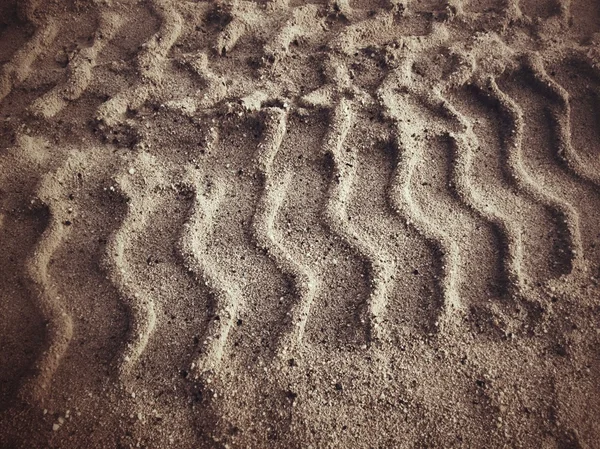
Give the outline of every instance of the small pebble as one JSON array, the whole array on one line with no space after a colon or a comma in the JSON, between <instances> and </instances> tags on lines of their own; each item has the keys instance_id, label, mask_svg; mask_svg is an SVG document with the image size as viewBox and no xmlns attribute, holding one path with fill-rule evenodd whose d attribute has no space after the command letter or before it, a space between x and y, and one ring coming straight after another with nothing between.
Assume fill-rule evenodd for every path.
<instances>
[{"instance_id":1,"label":"small pebble","mask_svg":"<svg viewBox=\"0 0 600 449\"><path fill-rule=\"evenodd\" d=\"M135 170L136 172L135 168L131 167L133 168L130 168L128 172L132 175L135 174Z\"/></svg>"},{"instance_id":2,"label":"small pebble","mask_svg":"<svg viewBox=\"0 0 600 449\"><path fill-rule=\"evenodd\" d=\"M52 430L56 432L57 431L59 430L60 426L59 424L55 423L54 425L53 423Z\"/></svg>"}]
</instances>

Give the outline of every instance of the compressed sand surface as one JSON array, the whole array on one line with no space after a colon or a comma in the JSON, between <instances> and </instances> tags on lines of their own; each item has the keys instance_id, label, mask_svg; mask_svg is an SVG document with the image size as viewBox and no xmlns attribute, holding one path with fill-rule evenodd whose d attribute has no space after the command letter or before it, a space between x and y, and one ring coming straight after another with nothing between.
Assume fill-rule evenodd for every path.
<instances>
[{"instance_id":1,"label":"compressed sand surface","mask_svg":"<svg viewBox=\"0 0 600 449\"><path fill-rule=\"evenodd\" d=\"M596 0L369 0L347 1L3 0L0 9L0 448L530 448L569 449L600 448L600 6Z\"/></svg>"}]
</instances>

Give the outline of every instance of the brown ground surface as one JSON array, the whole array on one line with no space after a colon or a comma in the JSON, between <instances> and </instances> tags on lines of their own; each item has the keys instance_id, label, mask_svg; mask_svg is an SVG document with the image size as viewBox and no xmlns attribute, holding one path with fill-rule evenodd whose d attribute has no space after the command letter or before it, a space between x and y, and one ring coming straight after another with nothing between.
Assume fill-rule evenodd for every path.
<instances>
[{"instance_id":1,"label":"brown ground surface","mask_svg":"<svg viewBox=\"0 0 600 449\"><path fill-rule=\"evenodd\" d=\"M596 0L296 0L211 2L164 0L2 0L0 7L0 448L269 448L600 448L600 3Z\"/></svg>"}]
</instances>

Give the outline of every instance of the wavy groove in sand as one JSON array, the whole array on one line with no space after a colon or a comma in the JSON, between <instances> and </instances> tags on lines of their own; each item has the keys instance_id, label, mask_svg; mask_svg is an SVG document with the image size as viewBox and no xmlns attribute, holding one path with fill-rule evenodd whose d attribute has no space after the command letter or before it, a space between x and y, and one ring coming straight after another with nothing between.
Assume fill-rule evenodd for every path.
<instances>
[{"instance_id":1,"label":"wavy groove in sand","mask_svg":"<svg viewBox=\"0 0 600 449\"><path fill-rule=\"evenodd\" d=\"M455 118L462 128L462 134L448 133L453 145L452 178L455 189L460 199L483 220L500 232L503 248L503 256L502 260L504 275L508 282L508 293L515 296L521 296L525 285L523 277L522 266L523 251L522 242L522 231L519 225L496 209L489 206L485 200L478 195L471 182L473 174L472 155L479 145L477 137L473 130L470 119L464 116L442 97L444 108L450 116Z\"/></svg>"},{"instance_id":2,"label":"wavy groove in sand","mask_svg":"<svg viewBox=\"0 0 600 449\"><path fill-rule=\"evenodd\" d=\"M128 109L135 109L139 107L146 101L153 91L162 81L164 74L164 67L168 53L177 40L183 28L183 19L172 2L168 0L151 0L153 12L161 19L161 24L157 33L153 35L151 39L144 44L143 48L137 57L137 63L140 79L134 87L121 92L100 106L97 112L97 118L109 126L113 126L122 122Z\"/></svg>"},{"instance_id":3,"label":"wavy groove in sand","mask_svg":"<svg viewBox=\"0 0 600 449\"><path fill-rule=\"evenodd\" d=\"M156 315L154 298L142 292L136 280L134 271L128 259L128 241L143 230L153 209L153 200L149 193L152 190L145 185L146 189L137 186L133 175L122 174L114 188L118 195L127 205L127 211L120 226L109 238L103 263L105 269L111 282L116 286L128 311L129 317L129 326L126 344L118 362L118 370L120 375L128 375L135 366L144 352L155 328L156 322ZM142 164L152 164L143 153L138 160Z\"/></svg>"},{"instance_id":4,"label":"wavy groove in sand","mask_svg":"<svg viewBox=\"0 0 600 449\"><path fill-rule=\"evenodd\" d=\"M38 19L36 16L36 11L39 5L39 0L23 1L22 14L26 20L35 25L35 30L33 35L12 57L10 61L3 65L0 71L0 102L17 86L24 81L30 76L32 70L32 66L41 54L52 44L58 33L58 24L51 18L46 18Z\"/></svg>"},{"instance_id":5,"label":"wavy groove in sand","mask_svg":"<svg viewBox=\"0 0 600 449\"><path fill-rule=\"evenodd\" d=\"M256 170L260 176L263 187L263 191L256 208L252 226L254 236L259 247L265 250L269 256L282 271L293 281L298 301L289 312L291 316L291 328L287 330L280 345L282 356L288 351L293 352L299 348L302 342L306 326L318 287L319 281L313 271L298 262L282 243L275 230L275 220L290 184L291 173L284 175L282 179L276 179L272 166L286 132L286 113L279 109L272 108L265 111L267 115L263 139L258 148L256 159Z\"/></svg>"},{"instance_id":6,"label":"wavy groove in sand","mask_svg":"<svg viewBox=\"0 0 600 449\"><path fill-rule=\"evenodd\" d=\"M9 0L0 4L0 58L4 63L0 83L0 140L9 141L19 134L48 142L25 151L0 151L0 223L3 239L23 236L26 246L10 240L0 263L9 268L1 283L0 313L24 321L0 325L0 381L0 434L5 447L232 447L440 447L565 446L593 446L599 439L597 336L593 313L597 305L599 247L596 146L586 149L586 141L597 137L594 102L583 96L598 88L598 77L569 68L575 52L599 59L596 0L352 0L84 1ZM14 286L14 299L31 294L48 326L36 372L24 387L50 412L25 404L1 386L19 384L35 353L41 323L11 297L11 285L25 259L28 281ZM46 230L27 204L35 184L55 162L71 158L71 145L81 146L81 156L65 173L49 175L39 190ZM71 195L81 217L67 237L62 195ZM203 147L215 129L227 133L218 145ZM110 282L98 282L98 248L105 248L101 268ZM102 192L118 170L116 194ZM534 48L541 56L524 64L522 57ZM121 309L126 309L129 329L123 336ZM118 376L107 366L117 352ZM568 16L590 10L584 20ZM39 236L34 255L27 248ZM16 18L19 7L28 24Z\"/></svg>"},{"instance_id":7,"label":"wavy groove in sand","mask_svg":"<svg viewBox=\"0 0 600 449\"><path fill-rule=\"evenodd\" d=\"M558 153L558 157L563 161L573 174L581 179L594 184L600 187L600 174L591 172L582 161L576 151L572 144L571 135L571 112L570 97L568 93L564 88L548 75L545 69L544 64L539 54L530 54L528 60L528 68L533 76L537 86L559 105L556 107L550 107L550 113L552 125L556 130Z\"/></svg>"},{"instance_id":8,"label":"wavy groove in sand","mask_svg":"<svg viewBox=\"0 0 600 449\"><path fill-rule=\"evenodd\" d=\"M497 101L510 127L506 142L507 154L507 164L514 181L517 186L537 201L554 211L558 218L559 223L564 224L568 235L570 252L567 256L569 261L569 273L583 266L583 253L578 213L570 204L546 192L542 186L538 185L527 172L523 166L521 151L525 124L522 110L514 100L501 91L494 80L490 78L489 85L490 93Z\"/></svg>"},{"instance_id":9,"label":"wavy groove in sand","mask_svg":"<svg viewBox=\"0 0 600 449\"><path fill-rule=\"evenodd\" d=\"M78 51L68 65L66 79L58 84L43 96L35 100L30 107L33 113L46 118L53 117L66 107L69 102L77 100L86 90L92 78L92 71L95 66L98 55L112 39L122 24L122 19L120 15L107 11L99 12L98 27L94 34L92 45Z\"/></svg>"},{"instance_id":10,"label":"wavy groove in sand","mask_svg":"<svg viewBox=\"0 0 600 449\"><path fill-rule=\"evenodd\" d=\"M375 244L368 235L360 233L350 224L346 206L351 193L353 180L356 170L356 149L344 147L347 135L351 128L354 120L354 114L350 102L343 97L332 112L330 129L325 138L323 153L332 157L334 168L333 176L330 183L324 217L329 227L343 239L359 256L368 265L371 282L371 290L368 301L367 310L363 315L368 328L368 335L371 343L378 342L385 340L385 331L383 327L390 288L395 267L391 257Z\"/></svg>"},{"instance_id":11,"label":"wavy groove in sand","mask_svg":"<svg viewBox=\"0 0 600 449\"><path fill-rule=\"evenodd\" d=\"M441 260L441 278L440 285L442 292L443 303L439 325L442 331L454 327L454 315L464 309L458 289L460 278L460 249L456 241L441 229L432 225L412 197L411 186L416 165L422 155L421 144L415 136L407 126L409 108L405 107L402 101L396 100L397 95L393 86L398 75L394 74L385 80L378 92L378 96L386 116L393 123L398 157L389 187L389 201L395 212L409 223L433 246L440 256Z\"/></svg>"},{"instance_id":12,"label":"wavy groove in sand","mask_svg":"<svg viewBox=\"0 0 600 449\"><path fill-rule=\"evenodd\" d=\"M46 340L43 345L43 351L40 359L36 362L34 375L21 387L21 395L29 400L37 402L42 401L45 393L52 381L52 377L58 368L68 348L73 335L73 323L58 289L49 275L48 270L52 257L68 235L70 220L64 202L67 198L62 198L63 189L60 178L68 170L60 170L47 176L41 181L36 195L49 212L49 222L31 256L27 259L25 267L29 280L29 287L36 300L37 305L47 323L46 332Z\"/></svg>"},{"instance_id":13,"label":"wavy groove in sand","mask_svg":"<svg viewBox=\"0 0 600 449\"><path fill-rule=\"evenodd\" d=\"M224 187L218 182L212 183L208 189L204 188L195 174L188 173L194 195L194 199L189 218L184 225L178 246L178 250L188 271L194 275L197 282L202 281L210 291L212 298L212 303L210 307L214 314L210 319L207 331L204 350L195 363L199 374L211 371L217 371L222 360L230 331L233 325L242 296L240 288L221 274L219 267L208 255L209 245L208 241L213 232L214 223L219 206L225 194Z\"/></svg>"}]
</instances>

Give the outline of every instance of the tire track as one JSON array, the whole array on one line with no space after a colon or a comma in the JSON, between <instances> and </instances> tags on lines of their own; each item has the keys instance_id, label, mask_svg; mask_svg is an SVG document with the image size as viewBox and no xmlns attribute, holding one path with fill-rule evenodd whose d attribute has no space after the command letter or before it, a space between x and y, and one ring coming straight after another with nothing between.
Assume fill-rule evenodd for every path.
<instances>
[{"instance_id":1,"label":"tire track","mask_svg":"<svg viewBox=\"0 0 600 449\"><path fill-rule=\"evenodd\" d=\"M568 94L546 74L542 59L538 54L530 53L525 60L525 80L536 95L535 101L545 105L533 111L538 113L543 110L543 115L540 119L540 127L546 127L549 135L547 139L547 152L541 152L537 159L530 158L538 164L539 174L543 170L549 175L544 177L544 181L553 192L557 192L564 197L564 201L571 205L578 223L582 242L580 258L581 262L580 269L585 272L592 266L596 267L600 261L600 253L596 247L597 236L600 229L597 224L600 218L595 211L600 210L600 196L598 192L598 186L593 179L588 179L573 166L577 163L568 159L574 155L574 151L571 147L570 116L570 108L568 102Z\"/></svg>"},{"instance_id":2,"label":"tire track","mask_svg":"<svg viewBox=\"0 0 600 449\"><path fill-rule=\"evenodd\" d=\"M273 163L284 138L286 131L287 114L282 110L271 108L266 110L266 121L263 140L259 145L256 158L256 170L261 180L263 191L257 205L253 223L253 233L258 246L266 251L269 256L275 263L293 282L296 295L298 299L289 312L290 319L289 328L283 335L279 353L283 357L287 352L294 353L301 346L306 326L318 288L319 280L310 268L302 265L282 244L275 228L275 222L291 180L291 173L285 174L282 179L276 179L272 169Z\"/></svg>"},{"instance_id":3,"label":"tire track","mask_svg":"<svg viewBox=\"0 0 600 449\"><path fill-rule=\"evenodd\" d=\"M128 109L135 109L140 107L162 83L167 55L182 31L184 21L170 0L151 0L153 12L161 19L161 24L157 33L152 36L150 40L145 43L142 50L137 57L137 64L140 80L130 89L124 90L100 106L97 111L96 118L109 126L115 126L122 122Z\"/></svg>"},{"instance_id":4,"label":"tire track","mask_svg":"<svg viewBox=\"0 0 600 449\"><path fill-rule=\"evenodd\" d=\"M470 322L472 318L487 320L498 299L505 295L506 281L502 268L502 251L498 251L500 239L495 229L465 207L456 191L456 187L453 181L456 169L453 165L453 160L456 156L456 148L453 141L445 131L420 134L424 139L419 142L421 158L415 165L413 177L410 186L412 199L417 204L430 228L447 240L446 246L452 245L456 262L456 286L462 310L454 311L454 316L446 314L442 322L447 325L453 321L457 325L465 324L460 321L465 318ZM424 119L428 126L435 125L436 115ZM470 314L463 317L462 312ZM417 108L414 113L419 113Z\"/></svg>"},{"instance_id":5,"label":"tire track","mask_svg":"<svg viewBox=\"0 0 600 449\"><path fill-rule=\"evenodd\" d=\"M523 147L525 136L525 122L524 111L510 96L500 89L495 80L491 79L489 85L490 95L496 99L509 125L506 138L507 160L508 169L517 187L525 192L537 201L553 211L559 224L564 225L568 248L567 263L564 274L568 274L580 269L584 265L579 216L576 210L568 203L547 192L529 173L524 164Z\"/></svg>"},{"instance_id":6,"label":"tire track","mask_svg":"<svg viewBox=\"0 0 600 449\"><path fill-rule=\"evenodd\" d=\"M227 6L218 4L216 9L214 15L222 18L228 22L221 32L217 35L214 49L218 55L223 56L231 52L241 37L248 32L250 25L247 20L251 17L255 17L256 13L251 6L250 2L246 2L235 0L232 4Z\"/></svg>"},{"instance_id":7,"label":"tire track","mask_svg":"<svg viewBox=\"0 0 600 449\"><path fill-rule=\"evenodd\" d=\"M183 64L199 77L201 82L205 85L204 92L201 98L188 97L178 100L173 100L166 103L167 106L178 109L191 116L199 109L208 109L213 107L227 96L228 90L225 78L210 70L208 63L208 56L204 51L194 55L185 55L182 60Z\"/></svg>"},{"instance_id":8,"label":"tire track","mask_svg":"<svg viewBox=\"0 0 600 449\"><path fill-rule=\"evenodd\" d=\"M208 189L200 184L197 174L188 173L194 197L194 201L190 211L189 220L185 223L180 239L178 249L188 271L193 274L196 281L204 283L211 293L212 299L211 309L215 312L207 329L204 352L197 358L195 363L198 374L218 370L223 356L230 331L234 323L242 294L238 286L221 275L218 265L214 263L208 255L209 244L208 240L213 232L215 217L224 194L223 186L218 182L211 184Z\"/></svg>"},{"instance_id":9,"label":"tire track","mask_svg":"<svg viewBox=\"0 0 600 449\"><path fill-rule=\"evenodd\" d=\"M249 113L243 118L237 115L217 125L209 126L208 132L213 133L207 146L196 153L207 179L219 180L223 192L213 225L213 231L209 238L209 260L214 262L222 279L239 287L237 312L227 345L236 348L227 358L227 367L243 364L256 363L256 357L263 358L268 364L279 349L279 337L286 326L288 318L286 314L295 298L293 285L268 254L258 247L253 230L257 206L263 191L263 186L256 172L256 149L261 142L262 122L258 114Z\"/></svg>"},{"instance_id":10,"label":"tire track","mask_svg":"<svg viewBox=\"0 0 600 449\"><path fill-rule=\"evenodd\" d=\"M597 187L600 187L600 174L589 170L583 162L572 144L572 134L571 127L572 122L571 99L569 93L559 84L547 74L543 61L539 54L530 54L528 60L527 64L536 84L545 95L557 105L549 109L552 125L556 130L558 142L557 154L561 161L564 162L571 172L576 176L583 180L593 184Z\"/></svg>"},{"instance_id":11,"label":"tire track","mask_svg":"<svg viewBox=\"0 0 600 449\"><path fill-rule=\"evenodd\" d=\"M500 215L497 209L492 211L481 205L483 201L478 197L472 183L473 176L472 169L473 154L480 145L477 137L473 130L472 122L460 112L440 94L440 99L447 114L457 121L461 129L461 134L449 133L453 148L452 164L453 168L451 177L458 196L466 206L489 225L500 236L502 267L502 278L506 280L508 284L507 295L523 297L524 282L521 269L523 256L521 229L505 216Z\"/></svg>"},{"instance_id":12,"label":"tire track","mask_svg":"<svg viewBox=\"0 0 600 449\"><path fill-rule=\"evenodd\" d=\"M20 48L15 52L10 61L3 65L0 71L0 102L8 96L14 88L27 79L31 73L32 66L41 54L50 46L57 36L59 27L53 18L45 17L38 11L42 0L28 0L20 4L20 15L26 20L34 25L35 29L33 36Z\"/></svg>"},{"instance_id":13,"label":"tire track","mask_svg":"<svg viewBox=\"0 0 600 449\"><path fill-rule=\"evenodd\" d=\"M350 101L343 98L332 112L329 132L325 138L323 153L331 158L333 162L333 178L330 184L324 217L332 231L340 235L347 244L352 248L368 267L371 287L367 304L367 310L362 315L368 329L368 338L371 343L381 342L387 339L382 324L385 317L389 291L395 269L391 256L383 252L366 234L360 233L350 224L347 212L347 207L357 166L357 152L355 148L345 149L346 137L353 125L354 115Z\"/></svg>"},{"instance_id":14,"label":"tire track","mask_svg":"<svg viewBox=\"0 0 600 449\"><path fill-rule=\"evenodd\" d=\"M400 145L414 148L405 159L398 162L409 166L400 172L399 187L393 186L395 198L404 198L397 210L409 215L417 224L417 228L437 249L442 259L442 294L444 298L440 322L444 331L461 324L461 315L469 311L471 317L488 319L495 324L502 315L502 300L509 296L508 277L515 270L518 259L517 249L513 238L499 220L495 220L493 215L482 214L473 206L470 183L465 171L469 169L471 153L477 137L470 131L470 126L454 107L448 103L437 88L433 88L433 92L410 91L409 84L400 84L400 89L413 95L412 99L404 92L402 104L387 100L388 113L399 125L398 136ZM517 289L520 281L512 275L513 290ZM394 112L405 108L404 115ZM482 301L482 297L500 301ZM407 70L402 76L411 76ZM507 246L512 245L510 254ZM497 317L490 317L489 312Z\"/></svg>"},{"instance_id":15,"label":"tire track","mask_svg":"<svg viewBox=\"0 0 600 449\"><path fill-rule=\"evenodd\" d=\"M440 285L442 296L442 305L439 317L441 321L436 323L444 330L453 328L453 315L464 310L459 291L460 276L459 272L460 260L460 250L458 245L443 229L431 225L420 208L415 202L412 195L412 185L416 167L418 162L422 157L422 148L419 142L419 137L410 129L411 117L411 109L409 101L405 92L401 91L402 100L398 101L396 85L402 86L401 80L408 75L404 64L400 72L391 74L383 83L379 90L378 95L386 116L394 126L395 144L398 149L398 158L389 188L389 197L390 203L397 214L404 219L432 246L439 255L441 263L441 276Z\"/></svg>"},{"instance_id":16,"label":"tire track","mask_svg":"<svg viewBox=\"0 0 600 449\"><path fill-rule=\"evenodd\" d=\"M73 321L64 302L61 298L59 290L53 281L48 271L53 256L69 234L69 216L62 199L64 190L63 179L67 177L69 172L69 168L68 164L56 172L46 175L41 181L37 191L36 196L49 213L48 225L41 236L36 247L25 263L25 270L29 279L28 285L31 292L35 297L37 305L46 322L46 338L41 356L34 365L34 374L26 380L20 390L20 396L31 403L41 403L52 381L54 374L59 367L73 336Z\"/></svg>"},{"instance_id":17,"label":"tire track","mask_svg":"<svg viewBox=\"0 0 600 449\"><path fill-rule=\"evenodd\" d=\"M576 169L581 177L596 185L600 185L600 177L597 173L600 169L600 159L598 155L600 151L600 103L600 67L594 61L592 54L584 54L580 51L574 51L572 55L550 66L553 81L563 87L568 94L569 108L569 115L564 118L568 120L568 129L573 155L572 169Z\"/></svg>"},{"instance_id":18,"label":"tire track","mask_svg":"<svg viewBox=\"0 0 600 449\"><path fill-rule=\"evenodd\" d=\"M599 195L589 184L594 173L580 156L563 118L577 122L562 92L537 71L538 80L512 90L512 73L521 53L537 47L545 61L557 61L580 33L562 28L559 17L505 20L502 1L435 0L327 1L291 9L286 0L204 3L147 0L117 7L132 20L95 54L98 63L85 58L99 43L101 23L74 24L35 64L29 80L7 97L0 132L9 141L14 133L49 137L47 146L31 151L31 161L19 150L5 168L17 182L0 184L6 222L9 253L1 261L8 270L17 271L46 218L50 232L57 203L44 202L43 216L32 216L23 201L35 179L74 142L82 147L81 178L55 190L81 209L72 233L46 262L48 281L61 290L77 331L48 391L47 414L8 412L6 446L53 446L276 447L337 444L341 446L501 446L570 445L560 429L574 429L582 445L589 443L592 420L566 410L559 423L551 403L561 393L574 405L586 395L543 388L544 380L577 378L578 391L589 390L595 373L594 320L584 318L596 313L597 274L561 277L598 258ZM20 343L42 334L38 319L19 304L21 286L11 287L8 278L3 296L10 326L5 329L20 367L2 376L19 379L36 343ZM99 102L116 92L126 105L112 104L108 120L136 129L144 142L131 142L117 132L101 135L106 126L89 123ZM472 321L501 318L528 331L495 339L470 331ZM80 0L51 4L47 12L60 24L98 11ZM115 195L96 193L118 166L144 148L159 158L158 165L144 154L119 178ZM168 20L155 27L156 4L178 9L181 36L162 38ZM110 286L98 281L98 258L111 232L103 264ZM110 377L109 363L117 355L126 383ZM466 91L460 108L453 93L480 74L482 78ZM506 98L492 88L496 76L506 76ZM219 141L204 148L203 139L216 128L222 132ZM40 117L32 118L22 112L33 96ZM10 28L4 40L24 41L21 30ZM481 107L469 95L478 90L490 98ZM572 169L565 171L553 151L563 151ZM67 63L72 48L80 48L64 74L59 67ZM521 300L540 303L537 317ZM124 330L123 307L129 314L129 335ZM46 84L58 74L65 77L58 86ZM132 54L142 40L154 45ZM541 112L547 104L556 116L550 119ZM481 10L479 17L466 10L471 3ZM390 81L372 98L383 76ZM565 30L565 36L551 36L546 31ZM170 64L187 65L197 76ZM587 181L572 168L587 170ZM116 148L125 140L135 149ZM14 241L25 235L25 248ZM213 18L212 11L231 11Z\"/></svg>"},{"instance_id":19,"label":"tire track","mask_svg":"<svg viewBox=\"0 0 600 449\"><path fill-rule=\"evenodd\" d=\"M69 62L65 79L41 97L35 100L29 108L33 113L47 119L53 117L65 108L67 104L80 98L87 88L92 78L92 72L96 64L97 57L117 33L123 22L121 15L112 11L99 11L98 25L93 37L92 45L78 51Z\"/></svg>"},{"instance_id":20,"label":"tire track","mask_svg":"<svg viewBox=\"0 0 600 449\"><path fill-rule=\"evenodd\" d=\"M322 19L319 18L319 7L316 5L309 4L292 9L292 15L270 41L264 46L264 53L267 61L272 62L281 61L289 52L289 48L292 43L298 39L310 34L310 28L317 26L322 26Z\"/></svg>"},{"instance_id":21,"label":"tire track","mask_svg":"<svg viewBox=\"0 0 600 449\"><path fill-rule=\"evenodd\" d=\"M441 293L437 281L439 269L435 254L423 237L400 220L390 201L389 191L398 157L396 147L391 140L390 126L387 121L373 118L371 111L356 110L356 122L345 140L353 144L346 149L347 159L355 152L356 156L349 171L353 171L351 190L345 206L348 223L358 236L363 236L374 252L373 260L386 263L389 277L385 297L385 306L380 325L382 348L391 346L400 347L408 340L424 338L436 331L435 324L440 308ZM372 295L373 284L370 280L371 275L367 273ZM368 306L360 309L368 312ZM366 324L366 317L361 322Z\"/></svg>"},{"instance_id":22,"label":"tire track","mask_svg":"<svg viewBox=\"0 0 600 449\"><path fill-rule=\"evenodd\" d=\"M535 72L539 70L539 62L534 55L528 55L525 60L523 69L504 82L505 87L518 98L528 95L532 98L528 101L520 100L520 105L527 114L525 119L529 125L529 134L524 134L528 141L525 156L530 172L538 184L547 190L551 196L562 202L565 213L565 220L572 233L578 237L573 239L572 250L573 265L571 274L583 273L592 267L596 267L600 258L597 242L600 199L595 185L573 173L561 159L560 152L564 153L566 143L565 126L558 124L555 112L557 99L549 86L540 84L540 76L536 77Z\"/></svg>"},{"instance_id":23,"label":"tire track","mask_svg":"<svg viewBox=\"0 0 600 449\"><path fill-rule=\"evenodd\" d=\"M151 158L147 153L141 153L138 157L135 165L142 167L144 173L148 171L149 179L145 176L140 180L140 175L134 176L130 171L117 178L117 185L111 188L127 205L127 211L120 228L116 229L109 238L106 248L106 252L102 263L109 279L118 290L124 304L128 311L129 327L126 345L118 362L117 368L120 376L128 375L136 365L144 351L153 332L156 324L156 315L154 298L150 296L143 297L137 285L137 281L128 260L128 253L127 244L130 239L141 231L147 224L147 219L153 208L153 195L163 182L160 175Z\"/></svg>"},{"instance_id":24,"label":"tire track","mask_svg":"<svg viewBox=\"0 0 600 449\"><path fill-rule=\"evenodd\" d=\"M306 324L302 345L294 354L300 358L309 356L306 348L312 349L332 347L342 351L353 351L367 343L366 326L360 322L359 312L364 307L369 291L367 268L360 257L356 257L356 251L350 246L324 222L324 210L330 189L332 168L330 158L324 158L321 150L327 133L327 111L319 109L316 113L303 117L289 113L286 133L273 166L273 173L280 173L272 182L276 192L270 192L270 196L280 202L276 214L275 236L285 250L296 263L313 274L317 282L309 319ZM282 295L279 307L289 313L281 319L286 326L282 331L284 344L290 318L300 311L298 295L293 284L288 282L290 294ZM290 188L283 187L287 181Z\"/></svg>"},{"instance_id":25,"label":"tire track","mask_svg":"<svg viewBox=\"0 0 600 449\"><path fill-rule=\"evenodd\" d=\"M469 195L474 208L486 216L501 229L508 250L505 260L505 267L511 287L509 293L516 297L529 298L536 281L556 277L562 274L555 266L564 258L547 241L549 236L562 236L554 223L553 211L518 188L511 175L503 135L503 124L507 123L499 108L499 104L487 88L490 79L475 81L472 85L454 90L451 94L454 104L471 124L473 133L479 142L472 140L468 161L465 161L463 176L468 179L471 189L460 195Z\"/></svg>"}]
</instances>

